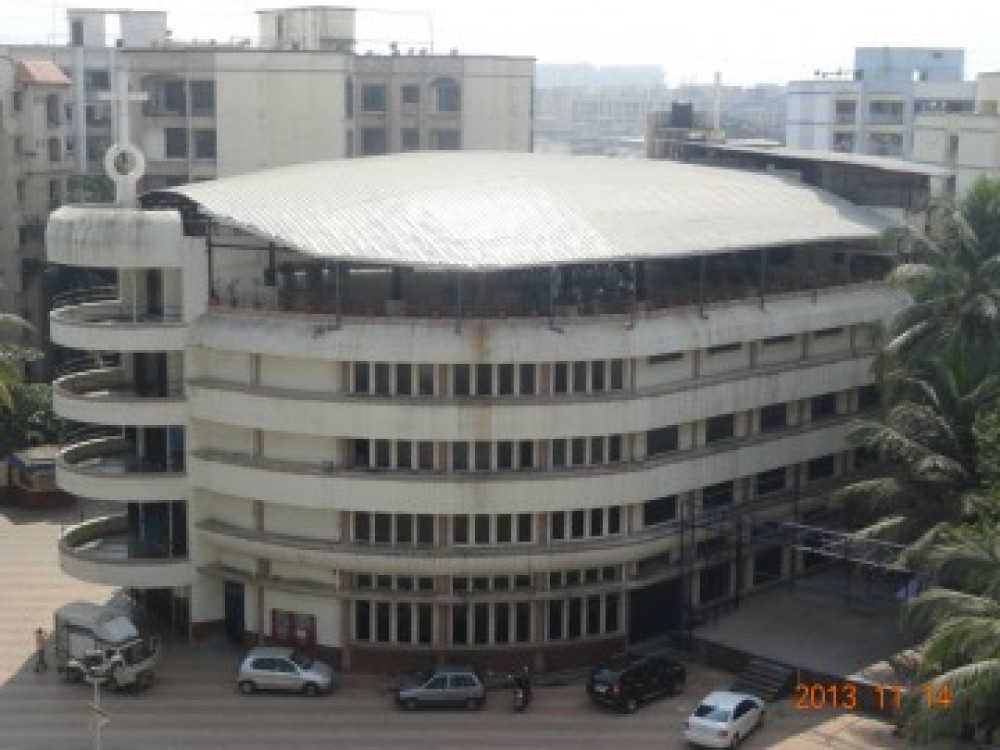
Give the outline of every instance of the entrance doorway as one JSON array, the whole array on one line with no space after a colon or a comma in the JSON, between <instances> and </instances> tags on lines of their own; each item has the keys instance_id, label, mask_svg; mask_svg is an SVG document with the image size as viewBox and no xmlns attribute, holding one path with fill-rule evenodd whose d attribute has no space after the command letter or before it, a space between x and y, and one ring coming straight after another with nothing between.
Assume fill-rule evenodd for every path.
<instances>
[{"instance_id":1,"label":"entrance doorway","mask_svg":"<svg viewBox=\"0 0 1000 750\"><path fill-rule=\"evenodd\" d=\"M629 642L634 643L646 640L674 632L679 632L682 628L683 616L682 588L680 578L653 584L632 592L630 597Z\"/></svg>"},{"instance_id":2,"label":"entrance doorway","mask_svg":"<svg viewBox=\"0 0 1000 750\"><path fill-rule=\"evenodd\" d=\"M224 584L224 596L225 618L224 624L226 637L230 642L241 646L245 645L245 588L243 583L227 580Z\"/></svg>"}]
</instances>

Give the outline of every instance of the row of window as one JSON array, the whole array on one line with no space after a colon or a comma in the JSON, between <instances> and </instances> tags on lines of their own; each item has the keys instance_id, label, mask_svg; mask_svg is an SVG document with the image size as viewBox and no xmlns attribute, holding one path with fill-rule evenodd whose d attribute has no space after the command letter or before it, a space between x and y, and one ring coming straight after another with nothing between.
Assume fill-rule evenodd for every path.
<instances>
[{"instance_id":1,"label":"row of window","mask_svg":"<svg viewBox=\"0 0 1000 750\"><path fill-rule=\"evenodd\" d=\"M190 155L197 159L213 160L217 158L217 133L215 129L195 129L189 130L185 128L164 128L164 158L186 158Z\"/></svg>"},{"instance_id":2,"label":"row of window","mask_svg":"<svg viewBox=\"0 0 1000 750\"><path fill-rule=\"evenodd\" d=\"M447 394L457 396L490 396L539 395L542 377L537 364L455 364L446 372L432 364L380 363L355 362L353 366L351 392L357 394L424 396ZM544 392L557 394L617 391L624 389L624 361L620 359L553 363Z\"/></svg>"},{"instance_id":3,"label":"row of window","mask_svg":"<svg viewBox=\"0 0 1000 750\"><path fill-rule=\"evenodd\" d=\"M430 84L435 111L442 113L461 113L462 105L461 87L458 81L448 78L438 78ZM361 107L365 113L384 113L389 111L389 87L384 84L363 84L361 88ZM419 105L421 100L421 86L414 84L403 84L399 90L399 100L403 105L412 106ZM353 115L353 83L349 79L345 84L345 98L348 118Z\"/></svg>"},{"instance_id":4,"label":"row of window","mask_svg":"<svg viewBox=\"0 0 1000 750\"><path fill-rule=\"evenodd\" d=\"M454 594L493 593L529 591L534 587L532 576L527 574L512 575L476 576L455 576L450 579L450 591ZM414 577L383 574L357 573L355 577L356 588L360 590L433 593L435 589L434 578L429 576ZM569 588L621 581L621 569L617 566L606 566L599 568L580 569L549 572L548 585L550 589Z\"/></svg>"},{"instance_id":5,"label":"row of window","mask_svg":"<svg viewBox=\"0 0 1000 750\"><path fill-rule=\"evenodd\" d=\"M366 127L361 129L361 147L363 155L380 155L389 153L390 149L389 138L389 131L383 127ZM428 134L429 138L425 149L442 151L461 150L461 130L449 128L447 129L431 129ZM421 143L421 133L419 128L408 127L400 129L400 151L419 151L424 147Z\"/></svg>"}]
</instances>

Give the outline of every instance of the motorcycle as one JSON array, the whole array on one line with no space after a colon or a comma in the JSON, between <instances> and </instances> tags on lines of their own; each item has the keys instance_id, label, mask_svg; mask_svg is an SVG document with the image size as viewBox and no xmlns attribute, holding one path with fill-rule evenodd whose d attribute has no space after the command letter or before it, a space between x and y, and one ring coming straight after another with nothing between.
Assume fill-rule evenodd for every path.
<instances>
[{"instance_id":1,"label":"motorcycle","mask_svg":"<svg viewBox=\"0 0 1000 750\"><path fill-rule=\"evenodd\" d=\"M513 677L511 680L513 688L512 699L512 703L514 711L523 711L527 709L532 699L533 690L531 684Z\"/></svg>"}]
</instances>

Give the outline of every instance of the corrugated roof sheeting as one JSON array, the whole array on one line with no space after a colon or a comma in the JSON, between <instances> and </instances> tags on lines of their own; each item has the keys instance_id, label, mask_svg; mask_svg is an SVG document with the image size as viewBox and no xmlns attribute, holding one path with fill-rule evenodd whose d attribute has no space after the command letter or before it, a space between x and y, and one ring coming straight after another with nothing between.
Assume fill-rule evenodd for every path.
<instances>
[{"instance_id":1,"label":"corrugated roof sheeting","mask_svg":"<svg viewBox=\"0 0 1000 750\"><path fill-rule=\"evenodd\" d=\"M49 60L23 60L18 62L18 78L26 83L42 85L67 86L71 84L70 80L57 64Z\"/></svg>"},{"instance_id":2,"label":"corrugated roof sheeting","mask_svg":"<svg viewBox=\"0 0 1000 750\"><path fill-rule=\"evenodd\" d=\"M168 189L198 203L206 214L312 256L361 262L471 269L492 269L694 255L746 248L811 242L874 238L890 225L886 219L842 199L782 176L662 161L562 155L483 152L426 152L296 165Z\"/></svg>"}]
</instances>

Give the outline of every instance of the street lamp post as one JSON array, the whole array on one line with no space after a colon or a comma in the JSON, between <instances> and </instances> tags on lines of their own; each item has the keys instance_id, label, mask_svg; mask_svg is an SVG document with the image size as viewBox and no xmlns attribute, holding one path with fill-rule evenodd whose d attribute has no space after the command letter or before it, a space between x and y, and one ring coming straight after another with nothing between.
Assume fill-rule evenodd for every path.
<instances>
[{"instance_id":1,"label":"street lamp post","mask_svg":"<svg viewBox=\"0 0 1000 750\"><path fill-rule=\"evenodd\" d=\"M109 661L103 661L96 663L87 660L83 662L85 670L85 680L93 685L93 702L89 705L90 713L90 723L93 729L93 743L94 750L102 750L102 728L110 722L110 715L101 707L100 698L100 687L110 681L112 673L121 661L121 657L117 656ZM98 658L102 656L98 653Z\"/></svg>"}]
</instances>

